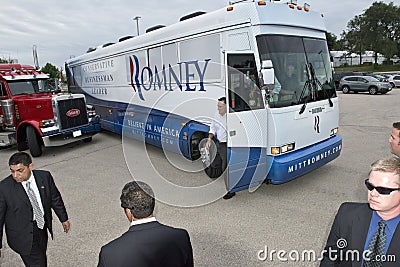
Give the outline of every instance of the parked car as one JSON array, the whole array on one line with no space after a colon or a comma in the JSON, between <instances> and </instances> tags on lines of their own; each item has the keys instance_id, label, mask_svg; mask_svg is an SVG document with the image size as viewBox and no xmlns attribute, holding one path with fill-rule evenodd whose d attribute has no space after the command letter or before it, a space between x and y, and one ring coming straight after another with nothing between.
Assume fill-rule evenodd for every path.
<instances>
[{"instance_id":1,"label":"parked car","mask_svg":"<svg viewBox=\"0 0 400 267\"><path fill-rule=\"evenodd\" d=\"M346 76L357 75L353 72L335 72L333 75L333 77L335 85L336 90L341 90L339 86L340 80L344 77Z\"/></svg>"},{"instance_id":2,"label":"parked car","mask_svg":"<svg viewBox=\"0 0 400 267\"><path fill-rule=\"evenodd\" d=\"M396 87L400 87L400 75L398 74L396 75L394 75L389 77L389 81L393 88Z\"/></svg>"},{"instance_id":3,"label":"parked car","mask_svg":"<svg viewBox=\"0 0 400 267\"><path fill-rule=\"evenodd\" d=\"M356 93L361 92L369 92L371 95L379 93L385 94L391 90L390 84L386 82L381 82L377 79L373 77L369 76L345 76L340 80L339 87L345 95L351 91Z\"/></svg>"},{"instance_id":4,"label":"parked car","mask_svg":"<svg viewBox=\"0 0 400 267\"><path fill-rule=\"evenodd\" d=\"M394 85L393 87L392 84L390 84L389 80L390 79L386 76L381 74L376 74L372 73L367 76L369 76L373 77L377 79L381 82L384 82L389 83L393 89Z\"/></svg>"}]
</instances>

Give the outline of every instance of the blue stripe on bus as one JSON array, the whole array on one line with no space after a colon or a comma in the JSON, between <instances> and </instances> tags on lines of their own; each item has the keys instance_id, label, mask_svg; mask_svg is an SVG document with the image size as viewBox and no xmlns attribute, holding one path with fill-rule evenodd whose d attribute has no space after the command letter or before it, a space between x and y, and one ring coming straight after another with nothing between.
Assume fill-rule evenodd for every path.
<instances>
[{"instance_id":1,"label":"blue stripe on bus","mask_svg":"<svg viewBox=\"0 0 400 267\"><path fill-rule=\"evenodd\" d=\"M234 147L228 148L228 152L230 168L229 185L228 189L232 192L235 192L257 186L268 178L272 184L281 184L290 181L318 168L337 158L340 154L342 146L342 139L340 135L336 135L326 140L314 145L280 156L266 156L266 150L258 148L252 148Z\"/></svg>"},{"instance_id":2,"label":"blue stripe on bus","mask_svg":"<svg viewBox=\"0 0 400 267\"><path fill-rule=\"evenodd\" d=\"M273 184L279 184L287 182L314 170L324 165L338 157L340 155L342 147L342 139L340 135L335 135L329 139L285 155L274 157L271 169L268 175L268 179L270 179Z\"/></svg>"},{"instance_id":3,"label":"blue stripe on bus","mask_svg":"<svg viewBox=\"0 0 400 267\"><path fill-rule=\"evenodd\" d=\"M267 164L266 152L265 148L253 147L248 148L240 147L228 147L229 171L229 183L227 186L230 191L233 192L239 191L250 187L257 186L265 180L268 169Z\"/></svg>"}]
</instances>

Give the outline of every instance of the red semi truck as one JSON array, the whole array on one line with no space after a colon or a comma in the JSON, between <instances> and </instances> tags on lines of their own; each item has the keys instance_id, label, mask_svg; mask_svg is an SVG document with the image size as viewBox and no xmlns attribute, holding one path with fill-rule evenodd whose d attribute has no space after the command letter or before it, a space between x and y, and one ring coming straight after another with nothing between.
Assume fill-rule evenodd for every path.
<instances>
[{"instance_id":1,"label":"red semi truck","mask_svg":"<svg viewBox=\"0 0 400 267\"><path fill-rule=\"evenodd\" d=\"M61 94L53 93L52 88L49 83L49 76L41 71L29 65L13 64L0 64L0 147L10 146L16 144L19 151L21 151L29 149L32 156L37 157L42 154L42 147L57 146L80 140L87 142L91 141L93 135L100 131L100 121L93 107L86 104L85 96L82 94Z\"/></svg>"}]
</instances>

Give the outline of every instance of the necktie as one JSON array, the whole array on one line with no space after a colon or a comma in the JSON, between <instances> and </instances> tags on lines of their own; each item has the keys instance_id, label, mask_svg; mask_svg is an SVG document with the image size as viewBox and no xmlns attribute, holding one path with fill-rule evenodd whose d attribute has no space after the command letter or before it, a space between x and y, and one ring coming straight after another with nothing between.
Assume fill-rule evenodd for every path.
<instances>
[{"instance_id":1,"label":"necktie","mask_svg":"<svg viewBox=\"0 0 400 267\"><path fill-rule=\"evenodd\" d=\"M32 206L38 228L43 229L44 227L44 219L43 214L40 208L36 197L33 191L30 186L30 182L27 182L26 184L28 196Z\"/></svg>"},{"instance_id":2,"label":"necktie","mask_svg":"<svg viewBox=\"0 0 400 267\"><path fill-rule=\"evenodd\" d=\"M379 226L378 230L374 235L371 240L368 247L368 250L372 252L369 257L370 260L364 262L364 267L378 267L382 266L382 261L379 261L379 260L382 256L383 255L385 255L386 235L384 229L385 231L386 222L382 220L382 221L379 222ZM375 261L377 258L378 260L378 261ZM378 257L376 256L379 255Z\"/></svg>"}]
</instances>

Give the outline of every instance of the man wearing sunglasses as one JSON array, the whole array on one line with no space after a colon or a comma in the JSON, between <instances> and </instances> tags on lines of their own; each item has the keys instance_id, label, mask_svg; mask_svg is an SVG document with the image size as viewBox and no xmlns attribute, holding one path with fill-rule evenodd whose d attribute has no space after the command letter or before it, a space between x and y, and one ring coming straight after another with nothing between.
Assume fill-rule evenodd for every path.
<instances>
[{"instance_id":1,"label":"man wearing sunglasses","mask_svg":"<svg viewBox=\"0 0 400 267\"><path fill-rule=\"evenodd\" d=\"M400 228L399 224L400 218L400 158L387 158L374 162L371 166L369 178L364 181L368 191L368 203L343 203L339 209L334 221L329 235L320 266L348 266L381 267L400 266Z\"/></svg>"},{"instance_id":2,"label":"man wearing sunglasses","mask_svg":"<svg viewBox=\"0 0 400 267\"><path fill-rule=\"evenodd\" d=\"M389 142L391 150L391 153L397 157L400 158L400 122L396 122L392 124L394 125L393 126L391 134L389 138Z\"/></svg>"}]
</instances>

